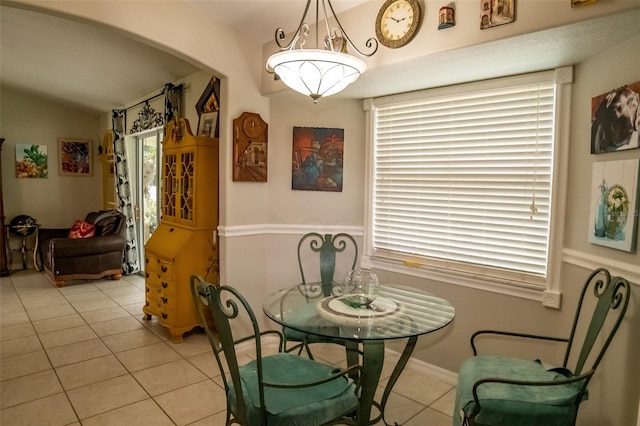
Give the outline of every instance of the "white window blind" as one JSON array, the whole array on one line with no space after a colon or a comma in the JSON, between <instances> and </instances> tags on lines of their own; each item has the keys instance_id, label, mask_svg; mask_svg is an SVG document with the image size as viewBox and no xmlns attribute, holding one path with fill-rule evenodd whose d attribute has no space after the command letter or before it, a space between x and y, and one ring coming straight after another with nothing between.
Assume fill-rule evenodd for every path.
<instances>
[{"instance_id":1,"label":"white window blind","mask_svg":"<svg viewBox=\"0 0 640 426\"><path fill-rule=\"evenodd\" d=\"M547 272L553 164L555 83L550 81L431 97L427 95L397 102L389 101L373 105L373 160L371 236L375 256L420 262L425 261L451 269L510 278L525 276L544 278Z\"/></svg>"}]
</instances>

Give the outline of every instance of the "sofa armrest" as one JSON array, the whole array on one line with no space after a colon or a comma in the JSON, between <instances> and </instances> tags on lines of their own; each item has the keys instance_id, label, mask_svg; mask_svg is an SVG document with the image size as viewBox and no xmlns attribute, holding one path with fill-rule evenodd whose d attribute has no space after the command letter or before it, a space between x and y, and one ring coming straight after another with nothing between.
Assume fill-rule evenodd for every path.
<instances>
[{"instance_id":1,"label":"sofa armrest","mask_svg":"<svg viewBox=\"0 0 640 426\"><path fill-rule=\"evenodd\" d=\"M38 232L38 238L39 244L47 240L54 238L66 238L70 232L70 228L40 228Z\"/></svg>"},{"instance_id":2,"label":"sofa armrest","mask_svg":"<svg viewBox=\"0 0 640 426\"><path fill-rule=\"evenodd\" d=\"M59 258L84 256L124 250L126 242L122 235L114 235L110 235L86 238L73 239L69 238L58 238L50 239L48 243L48 251L55 257Z\"/></svg>"}]
</instances>

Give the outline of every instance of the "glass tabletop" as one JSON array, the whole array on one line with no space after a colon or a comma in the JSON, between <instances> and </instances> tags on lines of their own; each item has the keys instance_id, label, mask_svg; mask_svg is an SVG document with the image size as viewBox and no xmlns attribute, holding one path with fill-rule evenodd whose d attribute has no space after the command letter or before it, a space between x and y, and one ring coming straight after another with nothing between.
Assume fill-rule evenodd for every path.
<instances>
[{"instance_id":1,"label":"glass tabletop","mask_svg":"<svg viewBox=\"0 0 640 426\"><path fill-rule=\"evenodd\" d=\"M268 317L279 324L299 331L327 337L360 340L380 340L412 337L432 332L449 324L455 316L455 309L447 300L417 288L391 284L380 284L379 296L368 307L355 307L342 297L342 283L335 281L327 283L308 283L282 289L267 296L263 303L263 310Z\"/></svg>"}]
</instances>

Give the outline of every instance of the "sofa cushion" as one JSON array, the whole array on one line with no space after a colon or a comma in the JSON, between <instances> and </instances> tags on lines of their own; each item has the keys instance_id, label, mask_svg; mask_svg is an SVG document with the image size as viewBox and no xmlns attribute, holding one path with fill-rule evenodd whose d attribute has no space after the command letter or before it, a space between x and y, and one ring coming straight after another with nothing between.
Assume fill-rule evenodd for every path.
<instances>
[{"instance_id":1,"label":"sofa cushion","mask_svg":"<svg viewBox=\"0 0 640 426\"><path fill-rule=\"evenodd\" d=\"M93 237L96 232L96 227L88 222L77 219L74 223L70 231L69 230L68 238L76 239L77 238L86 238Z\"/></svg>"}]
</instances>

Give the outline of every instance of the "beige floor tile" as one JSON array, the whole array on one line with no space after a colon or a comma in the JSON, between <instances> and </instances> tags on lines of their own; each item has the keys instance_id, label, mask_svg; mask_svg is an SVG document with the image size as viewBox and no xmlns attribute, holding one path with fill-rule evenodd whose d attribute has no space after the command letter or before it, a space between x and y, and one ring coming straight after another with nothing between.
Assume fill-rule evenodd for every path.
<instances>
[{"instance_id":1,"label":"beige floor tile","mask_svg":"<svg viewBox=\"0 0 640 426\"><path fill-rule=\"evenodd\" d=\"M67 285L63 287L59 288L60 293L66 296L70 296L83 293L90 292L94 292L99 290L93 284L84 283L76 285Z\"/></svg>"},{"instance_id":2,"label":"beige floor tile","mask_svg":"<svg viewBox=\"0 0 640 426\"><path fill-rule=\"evenodd\" d=\"M221 375L220 370L215 358L213 351L209 353L203 353L189 357L187 360L193 365L206 375L211 378L216 377Z\"/></svg>"},{"instance_id":3,"label":"beige floor tile","mask_svg":"<svg viewBox=\"0 0 640 426\"><path fill-rule=\"evenodd\" d=\"M51 293L38 290L29 293L21 295L21 301L27 311L33 311L61 305L69 305L69 303L65 297L56 291L51 292Z\"/></svg>"},{"instance_id":4,"label":"beige floor tile","mask_svg":"<svg viewBox=\"0 0 640 426\"><path fill-rule=\"evenodd\" d=\"M53 369L40 372L12 379L2 381L2 385L0 390L1 396L1 407L2 409L62 392L62 388Z\"/></svg>"},{"instance_id":5,"label":"beige floor tile","mask_svg":"<svg viewBox=\"0 0 640 426\"><path fill-rule=\"evenodd\" d=\"M70 315L62 316L51 319L47 319L33 322L33 325L39 334L80 326L86 324L82 317L78 314L74 312L74 313Z\"/></svg>"},{"instance_id":6,"label":"beige floor tile","mask_svg":"<svg viewBox=\"0 0 640 426\"><path fill-rule=\"evenodd\" d=\"M113 299L123 296L131 296L131 295L144 297L145 296L144 292L134 286L129 284L130 285L109 289L102 290L104 294Z\"/></svg>"},{"instance_id":7,"label":"beige floor tile","mask_svg":"<svg viewBox=\"0 0 640 426\"><path fill-rule=\"evenodd\" d=\"M118 306L104 309L100 309L92 311L84 312L81 315L87 323L91 324L100 322L107 321L119 318L128 317L129 313L123 308Z\"/></svg>"},{"instance_id":8,"label":"beige floor tile","mask_svg":"<svg viewBox=\"0 0 640 426\"><path fill-rule=\"evenodd\" d=\"M0 424L10 426L28 426L41 425L56 426L71 425L77 418L64 392L35 400L11 407L2 410L0 416Z\"/></svg>"},{"instance_id":9,"label":"beige floor tile","mask_svg":"<svg viewBox=\"0 0 640 426\"><path fill-rule=\"evenodd\" d=\"M87 325L81 325L83 326L74 327L41 334L39 335L43 346L47 349L59 346L69 345L70 344L88 340L95 339L97 336L93 330Z\"/></svg>"},{"instance_id":10,"label":"beige floor tile","mask_svg":"<svg viewBox=\"0 0 640 426\"><path fill-rule=\"evenodd\" d=\"M456 391L455 387L448 392L429 406L431 408L444 414L451 416L454 410L455 405Z\"/></svg>"},{"instance_id":11,"label":"beige floor tile","mask_svg":"<svg viewBox=\"0 0 640 426\"><path fill-rule=\"evenodd\" d=\"M25 354L42 350L42 346L37 335L30 336L4 341L0 346L0 356L2 359L14 357L23 354Z\"/></svg>"},{"instance_id":12,"label":"beige floor tile","mask_svg":"<svg viewBox=\"0 0 640 426\"><path fill-rule=\"evenodd\" d=\"M2 359L0 362L0 380L5 380L31 374L37 372L52 369L52 367L44 351L40 349L40 351L20 355L10 358Z\"/></svg>"},{"instance_id":13,"label":"beige floor tile","mask_svg":"<svg viewBox=\"0 0 640 426\"><path fill-rule=\"evenodd\" d=\"M4 341L19 338L35 335L36 333L34 327L31 323L27 322L28 323L23 323L0 327L0 341Z\"/></svg>"},{"instance_id":14,"label":"beige floor tile","mask_svg":"<svg viewBox=\"0 0 640 426\"><path fill-rule=\"evenodd\" d=\"M142 323L147 328L162 340L166 341L170 340L170 333L168 329L157 322L154 323L149 321L154 321L153 319L151 320L143 320Z\"/></svg>"},{"instance_id":15,"label":"beige floor tile","mask_svg":"<svg viewBox=\"0 0 640 426\"><path fill-rule=\"evenodd\" d=\"M124 317L102 322L91 324L91 326L97 335L101 337L109 336L144 328L144 327L141 323L130 316Z\"/></svg>"},{"instance_id":16,"label":"beige floor tile","mask_svg":"<svg viewBox=\"0 0 640 426\"><path fill-rule=\"evenodd\" d=\"M3 296L0 302L0 312L2 315L3 319L5 315L17 313L25 313L26 311L24 307L21 302L20 298L16 295L11 296L10 298Z\"/></svg>"},{"instance_id":17,"label":"beige floor tile","mask_svg":"<svg viewBox=\"0 0 640 426\"><path fill-rule=\"evenodd\" d=\"M68 390L128 374L127 370L121 364L114 355L108 355L103 357L95 358L56 368L56 372L64 389Z\"/></svg>"},{"instance_id":18,"label":"beige floor tile","mask_svg":"<svg viewBox=\"0 0 640 426\"><path fill-rule=\"evenodd\" d=\"M105 299L90 300L79 302L73 303L74 308L81 313L102 309L117 307L118 305L110 299Z\"/></svg>"},{"instance_id":19,"label":"beige floor tile","mask_svg":"<svg viewBox=\"0 0 640 426\"><path fill-rule=\"evenodd\" d=\"M74 314L77 312L70 304L65 304L63 305L59 305L47 307L32 309L27 308L27 312L31 320L32 321L36 321L50 319L63 316Z\"/></svg>"},{"instance_id":20,"label":"beige floor tile","mask_svg":"<svg viewBox=\"0 0 640 426\"><path fill-rule=\"evenodd\" d=\"M388 424L405 424L406 421L427 407L401 395L392 392L387 401L385 409L385 418ZM381 402L384 390L384 386L378 386L376 393L375 400ZM372 412L377 414L378 410L374 408Z\"/></svg>"},{"instance_id":21,"label":"beige floor tile","mask_svg":"<svg viewBox=\"0 0 640 426\"><path fill-rule=\"evenodd\" d=\"M193 423L189 424L189 426L219 426L225 424L226 416L226 410L222 410L224 411L218 413L211 416L206 417L200 420Z\"/></svg>"},{"instance_id":22,"label":"beige floor tile","mask_svg":"<svg viewBox=\"0 0 640 426\"><path fill-rule=\"evenodd\" d=\"M406 426L452 426L452 418L429 408L426 408L417 415L405 423L403 424Z\"/></svg>"},{"instance_id":23,"label":"beige floor tile","mask_svg":"<svg viewBox=\"0 0 640 426\"><path fill-rule=\"evenodd\" d=\"M163 394L154 398L160 406L171 418L178 426L186 425L205 418L212 415L226 410L226 397L223 390L211 381L207 380Z\"/></svg>"},{"instance_id":24,"label":"beige floor tile","mask_svg":"<svg viewBox=\"0 0 640 426\"><path fill-rule=\"evenodd\" d=\"M139 329L114 335L105 337L102 340L114 353L136 348L161 342L161 340L154 334L145 328Z\"/></svg>"},{"instance_id":25,"label":"beige floor tile","mask_svg":"<svg viewBox=\"0 0 640 426\"><path fill-rule=\"evenodd\" d=\"M70 303L74 305L86 302L93 301L101 301L110 300L103 292L98 290L96 286L97 291L85 292L79 292L74 294L70 294L65 296Z\"/></svg>"},{"instance_id":26,"label":"beige floor tile","mask_svg":"<svg viewBox=\"0 0 640 426\"><path fill-rule=\"evenodd\" d=\"M181 358L179 354L171 348L166 343L162 342L153 345L149 345L126 351L116 353L116 355L122 364L131 372L133 372L163 364L169 362L175 361Z\"/></svg>"},{"instance_id":27,"label":"beige floor tile","mask_svg":"<svg viewBox=\"0 0 640 426\"><path fill-rule=\"evenodd\" d=\"M31 321L25 310L20 310L16 312L5 312L3 309L0 313L0 323L3 327L27 322Z\"/></svg>"},{"instance_id":28,"label":"beige floor tile","mask_svg":"<svg viewBox=\"0 0 640 426\"><path fill-rule=\"evenodd\" d=\"M63 346L51 348L46 350L52 365L56 367L107 355L111 353L101 340L97 339L94 339L85 341Z\"/></svg>"},{"instance_id":29,"label":"beige floor tile","mask_svg":"<svg viewBox=\"0 0 640 426\"><path fill-rule=\"evenodd\" d=\"M155 396L208 379L205 375L184 359L177 361L161 365L133 373L133 375L151 396Z\"/></svg>"},{"instance_id":30,"label":"beige floor tile","mask_svg":"<svg viewBox=\"0 0 640 426\"><path fill-rule=\"evenodd\" d=\"M112 297L112 300L121 306L133 304L139 304L139 307L143 305L146 299L144 293L138 291L138 294L133 294L116 296Z\"/></svg>"},{"instance_id":31,"label":"beige floor tile","mask_svg":"<svg viewBox=\"0 0 640 426\"><path fill-rule=\"evenodd\" d=\"M67 392L69 398L80 420L90 417L143 400L148 398L147 394L137 382L130 376L126 375L74 389Z\"/></svg>"},{"instance_id":32,"label":"beige floor tile","mask_svg":"<svg viewBox=\"0 0 640 426\"><path fill-rule=\"evenodd\" d=\"M186 336L181 343L172 344L172 348L183 356L187 357L195 355L202 353L211 352L211 347L207 337L204 333L199 333Z\"/></svg>"},{"instance_id":33,"label":"beige floor tile","mask_svg":"<svg viewBox=\"0 0 640 426\"><path fill-rule=\"evenodd\" d=\"M393 391L426 406L431 404L453 388L453 385L449 384L438 378L429 376L422 372L408 367L403 371L393 389ZM387 380L383 381L385 385Z\"/></svg>"},{"instance_id":34,"label":"beige floor tile","mask_svg":"<svg viewBox=\"0 0 640 426\"><path fill-rule=\"evenodd\" d=\"M141 303L137 302L136 303L130 304L123 304L122 307L124 309L131 315L138 320L142 322L147 326L146 322L148 322L148 320L144 320L144 314L142 308L145 302Z\"/></svg>"},{"instance_id":35,"label":"beige floor tile","mask_svg":"<svg viewBox=\"0 0 640 426\"><path fill-rule=\"evenodd\" d=\"M174 424L169 418L152 399L147 399L142 401L109 411L83 420L82 426L129 425L174 426ZM218 423L218 426L224 424L224 420L223 423Z\"/></svg>"}]
</instances>

